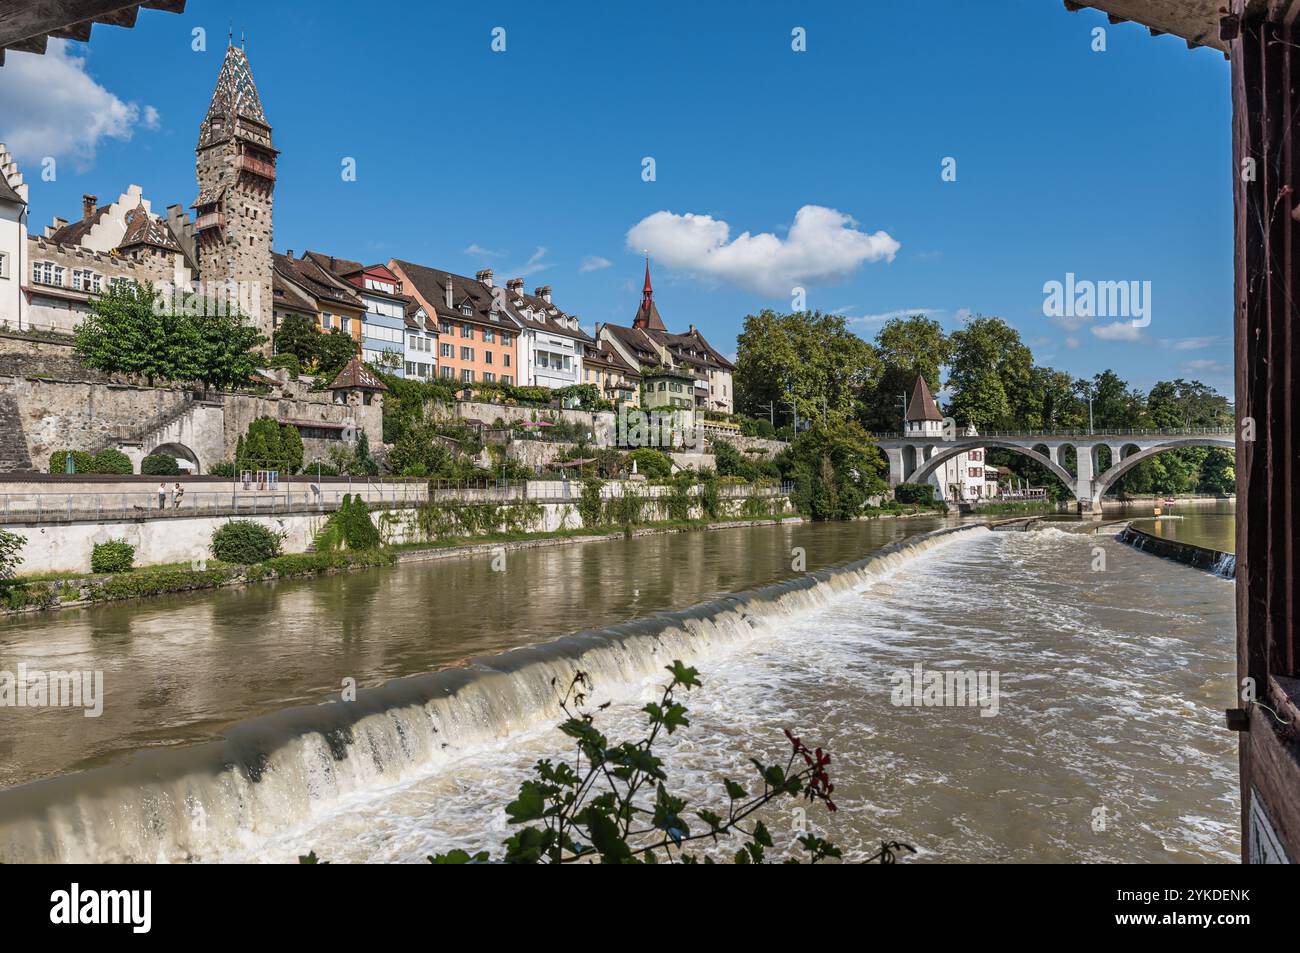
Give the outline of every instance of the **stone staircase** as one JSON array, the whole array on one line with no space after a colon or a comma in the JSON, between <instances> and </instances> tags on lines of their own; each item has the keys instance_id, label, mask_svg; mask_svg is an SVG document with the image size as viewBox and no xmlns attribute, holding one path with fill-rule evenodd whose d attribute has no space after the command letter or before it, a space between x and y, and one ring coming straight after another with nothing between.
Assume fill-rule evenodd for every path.
<instances>
[{"instance_id":1,"label":"stone staircase","mask_svg":"<svg viewBox=\"0 0 1300 953\"><path fill-rule=\"evenodd\" d=\"M19 412L16 399L13 394L0 390L0 473L8 473L20 471L29 471L33 469Z\"/></svg>"}]
</instances>

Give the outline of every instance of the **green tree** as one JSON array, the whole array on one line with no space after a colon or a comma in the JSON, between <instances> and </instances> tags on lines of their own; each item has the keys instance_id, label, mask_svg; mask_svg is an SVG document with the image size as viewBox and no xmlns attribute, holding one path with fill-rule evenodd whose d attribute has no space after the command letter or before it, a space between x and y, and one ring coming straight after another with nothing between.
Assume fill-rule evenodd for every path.
<instances>
[{"instance_id":1,"label":"green tree","mask_svg":"<svg viewBox=\"0 0 1300 953\"><path fill-rule=\"evenodd\" d=\"M827 424L818 422L795 438L790 448L777 458L784 475L796 483L794 501L801 512L815 520L836 520L849 519L859 515L870 497L887 494L888 488L885 478L887 463L884 455L859 423L852 421L840 421Z\"/></svg>"},{"instance_id":2,"label":"green tree","mask_svg":"<svg viewBox=\"0 0 1300 953\"><path fill-rule=\"evenodd\" d=\"M235 467L237 471L276 470L284 474L293 474L302 467L304 450L300 434L293 424L281 424L271 417L261 417L251 422L247 432L237 441Z\"/></svg>"},{"instance_id":3,"label":"green tree","mask_svg":"<svg viewBox=\"0 0 1300 953\"><path fill-rule=\"evenodd\" d=\"M1000 318L978 316L968 319L963 327L951 334L952 354L948 387L953 393L946 410L959 424L972 423L981 430L1014 429L1031 412L1035 402L1032 377L1033 359L1031 350L1023 344L1017 331Z\"/></svg>"},{"instance_id":4,"label":"green tree","mask_svg":"<svg viewBox=\"0 0 1300 953\"><path fill-rule=\"evenodd\" d=\"M326 383L330 383L350 360L357 355L357 345L353 339L338 328L332 328L328 333L318 334L318 340L316 359L316 373L326 379Z\"/></svg>"},{"instance_id":5,"label":"green tree","mask_svg":"<svg viewBox=\"0 0 1300 953\"><path fill-rule=\"evenodd\" d=\"M303 367L314 366L318 357L320 340L322 335L314 320L304 315L288 314L281 321L273 336L273 347L276 355L294 355Z\"/></svg>"},{"instance_id":6,"label":"green tree","mask_svg":"<svg viewBox=\"0 0 1300 953\"><path fill-rule=\"evenodd\" d=\"M27 537L0 529L0 579L7 579L12 578L16 569L23 561L20 551L27 542Z\"/></svg>"},{"instance_id":7,"label":"green tree","mask_svg":"<svg viewBox=\"0 0 1300 953\"><path fill-rule=\"evenodd\" d=\"M372 455L369 446L368 436L366 430L359 430L356 442L355 454L357 465L363 475L377 475L379 471L378 464Z\"/></svg>"},{"instance_id":8,"label":"green tree","mask_svg":"<svg viewBox=\"0 0 1300 953\"><path fill-rule=\"evenodd\" d=\"M200 314L186 320L190 328L184 338L186 349L192 348L192 367L186 367L186 373L176 375L180 379L201 381L205 395L210 387L225 389L246 384L258 366L264 363L264 358L259 349L266 343L266 338L240 313L221 314Z\"/></svg>"},{"instance_id":9,"label":"green tree","mask_svg":"<svg viewBox=\"0 0 1300 953\"><path fill-rule=\"evenodd\" d=\"M951 359L952 345L939 322L921 315L891 319L882 326L875 338L875 349L881 363L879 379L867 387L863 396L863 422L870 431L887 432L900 430L905 407L903 402L909 398L918 376L923 376L933 391L941 389L940 370Z\"/></svg>"},{"instance_id":10,"label":"green tree","mask_svg":"<svg viewBox=\"0 0 1300 953\"><path fill-rule=\"evenodd\" d=\"M854 414L859 397L878 375L880 363L872 346L849 330L844 318L815 311L781 314L768 310L746 317L739 337L734 381L738 410L757 416L768 416L768 402L775 402L777 414L792 419L791 402L797 408L799 417L806 420L827 416L837 418Z\"/></svg>"},{"instance_id":11,"label":"green tree","mask_svg":"<svg viewBox=\"0 0 1300 953\"><path fill-rule=\"evenodd\" d=\"M155 304L155 294L151 286L132 282L110 282L107 290L91 299L90 312L75 330L75 349L82 363L87 367L113 373L139 374L151 385L157 379L168 379L173 371L173 353L166 336L166 326Z\"/></svg>"},{"instance_id":12,"label":"green tree","mask_svg":"<svg viewBox=\"0 0 1300 953\"><path fill-rule=\"evenodd\" d=\"M431 425L422 423L405 429L389 453L387 463L392 473L403 476L422 477L434 477L442 475L447 469L450 459L450 452L435 439L436 432Z\"/></svg>"}]
</instances>

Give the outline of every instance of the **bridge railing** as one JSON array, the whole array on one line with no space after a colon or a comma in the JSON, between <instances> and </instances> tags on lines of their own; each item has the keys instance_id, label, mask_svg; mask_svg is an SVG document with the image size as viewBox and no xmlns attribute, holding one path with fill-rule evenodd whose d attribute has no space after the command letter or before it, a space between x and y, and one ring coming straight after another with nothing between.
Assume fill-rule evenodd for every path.
<instances>
[{"instance_id":1,"label":"bridge railing","mask_svg":"<svg viewBox=\"0 0 1300 953\"><path fill-rule=\"evenodd\" d=\"M976 435L956 434L951 442L962 441L977 441L982 438L1015 438L1019 439L1044 438L1100 438L1114 436L1132 436L1148 438L1191 436L1231 436L1236 433L1232 427L1219 428L1151 429L1127 429L1081 430L1077 429L1032 431L984 431ZM897 432L878 432L871 435L876 439L898 440L909 439L925 441L942 440L942 438L934 435L908 434Z\"/></svg>"}]
</instances>

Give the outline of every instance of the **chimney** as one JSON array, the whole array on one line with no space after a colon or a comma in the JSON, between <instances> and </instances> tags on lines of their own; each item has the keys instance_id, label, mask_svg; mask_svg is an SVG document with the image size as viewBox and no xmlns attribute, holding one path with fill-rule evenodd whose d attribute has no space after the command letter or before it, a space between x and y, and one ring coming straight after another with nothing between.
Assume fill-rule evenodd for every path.
<instances>
[{"instance_id":1,"label":"chimney","mask_svg":"<svg viewBox=\"0 0 1300 953\"><path fill-rule=\"evenodd\" d=\"M97 196L90 194L83 194L83 222L89 222L92 218L97 208Z\"/></svg>"},{"instance_id":2,"label":"chimney","mask_svg":"<svg viewBox=\"0 0 1300 953\"><path fill-rule=\"evenodd\" d=\"M596 322L594 329L594 334L593 336L597 343L595 347L600 348L600 335L603 324L600 322Z\"/></svg>"},{"instance_id":3,"label":"chimney","mask_svg":"<svg viewBox=\"0 0 1300 953\"><path fill-rule=\"evenodd\" d=\"M551 303L551 298L552 288L548 285L536 287L534 293L536 296L541 298L549 304Z\"/></svg>"},{"instance_id":4,"label":"chimney","mask_svg":"<svg viewBox=\"0 0 1300 953\"><path fill-rule=\"evenodd\" d=\"M476 272L476 280L489 288L493 287L493 269L484 269Z\"/></svg>"},{"instance_id":5,"label":"chimney","mask_svg":"<svg viewBox=\"0 0 1300 953\"><path fill-rule=\"evenodd\" d=\"M524 280L520 277L508 279L506 284L507 290L517 295L523 295Z\"/></svg>"},{"instance_id":6,"label":"chimney","mask_svg":"<svg viewBox=\"0 0 1300 953\"><path fill-rule=\"evenodd\" d=\"M450 309L454 306L453 297L453 284L450 275L446 275L445 296L445 301L446 307Z\"/></svg>"},{"instance_id":7,"label":"chimney","mask_svg":"<svg viewBox=\"0 0 1300 953\"><path fill-rule=\"evenodd\" d=\"M690 324L688 333L693 334L696 332L696 327L694 324Z\"/></svg>"},{"instance_id":8,"label":"chimney","mask_svg":"<svg viewBox=\"0 0 1300 953\"><path fill-rule=\"evenodd\" d=\"M285 257L291 259L293 258L293 251L290 247L290 249L286 249Z\"/></svg>"},{"instance_id":9,"label":"chimney","mask_svg":"<svg viewBox=\"0 0 1300 953\"><path fill-rule=\"evenodd\" d=\"M335 256L331 255L330 258L330 272L333 273L337 271L337 264Z\"/></svg>"}]
</instances>

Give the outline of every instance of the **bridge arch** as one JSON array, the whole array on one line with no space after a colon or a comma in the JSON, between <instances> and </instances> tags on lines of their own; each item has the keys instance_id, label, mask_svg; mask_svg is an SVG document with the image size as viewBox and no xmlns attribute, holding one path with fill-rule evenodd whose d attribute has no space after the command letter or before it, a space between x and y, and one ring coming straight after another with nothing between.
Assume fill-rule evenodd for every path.
<instances>
[{"instance_id":1,"label":"bridge arch","mask_svg":"<svg viewBox=\"0 0 1300 953\"><path fill-rule=\"evenodd\" d=\"M167 442L159 445L148 451L148 456L169 456L175 458L183 471L187 470L191 473L196 475L200 473L200 462L198 456L187 445L177 442Z\"/></svg>"},{"instance_id":2,"label":"bridge arch","mask_svg":"<svg viewBox=\"0 0 1300 953\"><path fill-rule=\"evenodd\" d=\"M1068 488L1073 496L1076 492L1076 480L1064 467L1054 462L1045 454L1033 449L1011 442L994 439L980 438L977 443L960 444L940 449L936 448L936 452L913 472L909 474L905 471L905 479L910 482L925 483L938 467L959 454L974 449L1006 449L1020 454L1041 464L1056 476Z\"/></svg>"},{"instance_id":3,"label":"bridge arch","mask_svg":"<svg viewBox=\"0 0 1300 953\"><path fill-rule=\"evenodd\" d=\"M1201 437L1192 437L1173 439L1155 446L1129 453L1094 480L1092 502L1099 503L1107 490L1122 476L1138 464L1159 454L1170 450L1195 447L1211 447L1235 449L1235 438L1231 436L1207 436ZM1126 444L1123 450L1136 445Z\"/></svg>"}]
</instances>

